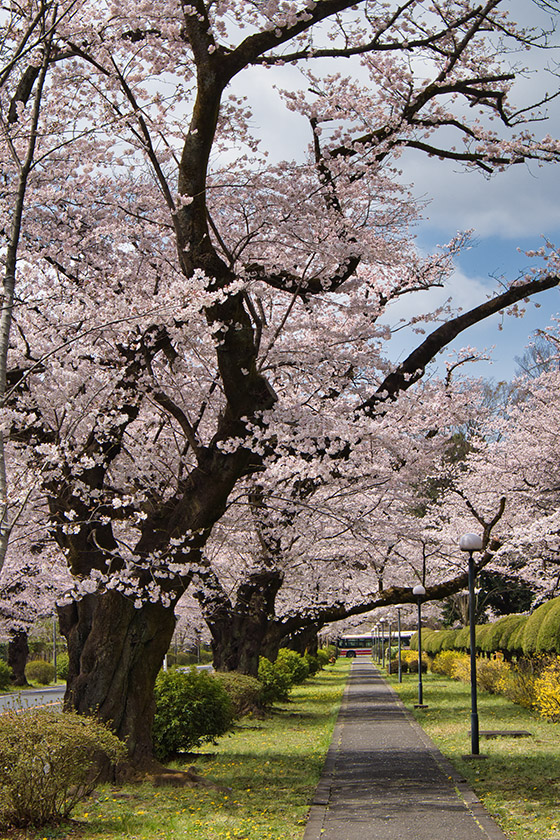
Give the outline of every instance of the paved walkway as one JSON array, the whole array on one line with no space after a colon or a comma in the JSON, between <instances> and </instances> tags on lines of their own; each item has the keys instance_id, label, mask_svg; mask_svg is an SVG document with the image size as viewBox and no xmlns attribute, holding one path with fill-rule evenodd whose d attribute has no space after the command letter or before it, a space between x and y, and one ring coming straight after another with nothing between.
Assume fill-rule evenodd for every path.
<instances>
[{"instance_id":1,"label":"paved walkway","mask_svg":"<svg viewBox=\"0 0 560 840\"><path fill-rule=\"evenodd\" d=\"M389 685L366 657L358 657L354 662L320 783L316 791L303 840L506 840L504 836L467 784L422 730Z\"/></svg>"}]
</instances>

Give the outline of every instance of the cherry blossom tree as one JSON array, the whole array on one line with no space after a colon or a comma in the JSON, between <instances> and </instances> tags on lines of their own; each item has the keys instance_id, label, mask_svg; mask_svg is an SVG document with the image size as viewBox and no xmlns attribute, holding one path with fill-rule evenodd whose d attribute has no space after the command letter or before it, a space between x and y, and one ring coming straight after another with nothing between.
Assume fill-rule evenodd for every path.
<instances>
[{"instance_id":1,"label":"cherry blossom tree","mask_svg":"<svg viewBox=\"0 0 560 840\"><path fill-rule=\"evenodd\" d=\"M398 441L398 406L437 353L470 326L558 283L554 253L541 271L519 278L467 312L437 311L431 317L440 323L395 367L386 362L382 346L390 331L379 322L391 300L445 283L459 240L435 255L418 254L411 230L421 208L399 181L397 158L409 148L490 173L527 160L556 161L560 147L551 137L533 138L529 122L541 118L552 97L543 92L535 106L513 104L514 73L507 50L544 45L543 33L519 30L506 14L502 0L388 3L327 0L288 2L98 3L80 0L49 29L49 43L38 44L18 78L32 82L17 123L5 125L5 144L28 143L41 66L45 74L35 132L44 144L25 185L33 211L22 214L17 257L21 270L8 359L13 385L5 402L4 425L23 463L37 475L48 504L48 527L77 583L74 597L59 609L70 658L66 705L111 721L137 763L151 759L152 686L174 628L174 605L194 576L205 572L203 549L240 483L252 475L258 488L265 473L317 498L328 478L350 481L373 451L384 469L394 447L386 443L390 423ZM269 159L252 127L251 108L238 87L256 75L278 81L286 109L306 121L310 145L293 160ZM21 30L7 35L16 52L37 12L32 2ZM6 103L17 100L18 76L11 73L5 84ZM380 601L393 589L404 602L411 599L410 585L384 588Z\"/></svg>"}]
</instances>

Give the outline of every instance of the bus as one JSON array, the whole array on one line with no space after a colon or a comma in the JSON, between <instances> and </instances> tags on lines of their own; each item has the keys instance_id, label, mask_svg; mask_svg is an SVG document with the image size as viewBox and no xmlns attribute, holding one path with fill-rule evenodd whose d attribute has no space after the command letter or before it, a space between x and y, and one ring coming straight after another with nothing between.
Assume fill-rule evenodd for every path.
<instances>
[{"instance_id":1,"label":"bus","mask_svg":"<svg viewBox=\"0 0 560 840\"><path fill-rule=\"evenodd\" d=\"M367 634L349 634L339 637L336 644L338 656L353 657L360 655L371 655L372 651L372 633Z\"/></svg>"},{"instance_id":2,"label":"bus","mask_svg":"<svg viewBox=\"0 0 560 840\"><path fill-rule=\"evenodd\" d=\"M363 634L346 634L338 638L336 644L338 656L344 656L348 658L363 655L371 655L372 651L372 633L365 633ZM408 630L401 630L401 645L402 649L409 649L411 638L416 631ZM391 635L391 643L392 647L398 646L398 635L395 630ZM385 644L388 644L388 635L386 632L385 639Z\"/></svg>"}]
</instances>

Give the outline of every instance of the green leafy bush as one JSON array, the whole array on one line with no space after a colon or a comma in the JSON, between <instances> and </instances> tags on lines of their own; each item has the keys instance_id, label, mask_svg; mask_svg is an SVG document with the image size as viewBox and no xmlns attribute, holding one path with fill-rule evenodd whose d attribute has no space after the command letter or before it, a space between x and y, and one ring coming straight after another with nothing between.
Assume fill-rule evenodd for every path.
<instances>
[{"instance_id":1,"label":"green leafy bush","mask_svg":"<svg viewBox=\"0 0 560 840\"><path fill-rule=\"evenodd\" d=\"M55 675L54 667L53 664L44 660L32 660L25 666L25 674L27 679L40 684L41 685L47 685L53 682Z\"/></svg>"},{"instance_id":2,"label":"green leafy bush","mask_svg":"<svg viewBox=\"0 0 560 840\"><path fill-rule=\"evenodd\" d=\"M529 656L537 652L537 640L540 629L548 613L555 608L556 604L560 599L554 599L540 605L528 618L525 624L521 643L523 652L525 656Z\"/></svg>"},{"instance_id":3,"label":"green leafy bush","mask_svg":"<svg viewBox=\"0 0 560 840\"><path fill-rule=\"evenodd\" d=\"M220 681L203 671L193 668L187 672L177 671L161 672L156 679L155 696L156 707L153 732L155 754L162 760L181 751L186 751L206 741L213 741L231 728L234 718L234 708L229 696Z\"/></svg>"},{"instance_id":4,"label":"green leafy bush","mask_svg":"<svg viewBox=\"0 0 560 840\"><path fill-rule=\"evenodd\" d=\"M507 641L501 644L507 648L508 655L521 656L523 649L523 639L526 625L529 617L525 615L520 617L522 619L512 630L507 636Z\"/></svg>"},{"instance_id":5,"label":"green leafy bush","mask_svg":"<svg viewBox=\"0 0 560 840\"><path fill-rule=\"evenodd\" d=\"M262 710L264 705L263 696L263 686L259 680L251 676L235 672L217 672L212 676L218 680L227 693L232 703L234 714L236 718Z\"/></svg>"},{"instance_id":6,"label":"green leafy bush","mask_svg":"<svg viewBox=\"0 0 560 840\"><path fill-rule=\"evenodd\" d=\"M62 652L57 654L57 676L61 679L66 680L68 679L69 661L69 657L67 652Z\"/></svg>"},{"instance_id":7,"label":"green leafy bush","mask_svg":"<svg viewBox=\"0 0 560 840\"><path fill-rule=\"evenodd\" d=\"M304 655L304 659L308 666L308 670L309 676L315 675L320 669L320 665L318 656L306 652Z\"/></svg>"},{"instance_id":8,"label":"green leafy bush","mask_svg":"<svg viewBox=\"0 0 560 840\"><path fill-rule=\"evenodd\" d=\"M328 664L332 661L331 658L332 654L328 650L324 648L320 648L317 652L317 659L319 664L319 668L322 669Z\"/></svg>"},{"instance_id":9,"label":"green leafy bush","mask_svg":"<svg viewBox=\"0 0 560 840\"><path fill-rule=\"evenodd\" d=\"M11 671L9 667L5 661L0 659L0 689L5 689L9 686L11 678Z\"/></svg>"},{"instance_id":10,"label":"green leafy bush","mask_svg":"<svg viewBox=\"0 0 560 840\"><path fill-rule=\"evenodd\" d=\"M322 650L327 654L328 658L328 662L332 664L336 661L337 655L337 650L336 645L328 644Z\"/></svg>"},{"instance_id":11,"label":"green leafy bush","mask_svg":"<svg viewBox=\"0 0 560 840\"><path fill-rule=\"evenodd\" d=\"M285 648L280 648L275 664L277 669L287 672L291 680L292 684L302 684L309 675L309 666L304 657L299 654L295 651Z\"/></svg>"},{"instance_id":12,"label":"green leafy bush","mask_svg":"<svg viewBox=\"0 0 560 840\"><path fill-rule=\"evenodd\" d=\"M260 657L259 661L258 678L263 687L263 701L265 706L269 706L276 702L284 702L288 700L290 690L293 686L293 683L288 672L279 668L266 657Z\"/></svg>"},{"instance_id":13,"label":"green leafy bush","mask_svg":"<svg viewBox=\"0 0 560 840\"><path fill-rule=\"evenodd\" d=\"M31 709L21 713L9 710L0 716L0 822L6 826L45 825L67 817L78 802L90 794L95 787L99 773L99 759L101 755L115 765L125 758L126 752L123 743L102 724L90 718L70 713L61 713L43 709Z\"/></svg>"}]
</instances>

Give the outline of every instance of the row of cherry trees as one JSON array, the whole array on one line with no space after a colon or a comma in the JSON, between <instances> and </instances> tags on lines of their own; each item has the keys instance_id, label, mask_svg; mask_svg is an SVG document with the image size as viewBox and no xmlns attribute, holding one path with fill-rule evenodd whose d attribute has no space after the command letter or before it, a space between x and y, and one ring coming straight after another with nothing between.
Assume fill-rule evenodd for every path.
<instances>
[{"instance_id":1,"label":"row of cherry trees","mask_svg":"<svg viewBox=\"0 0 560 840\"><path fill-rule=\"evenodd\" d=\"M549 98L543 86L539 104L513 103L514 74L508 51L547 45L545 33L515 27L500 0L387 3L329 0L163 3L28 0L4 14L0 77L5 275L0 349L2 416L2 546L16 540L20 522L40 520L34 545L54 541L75 583L59 612L70 655L67 705L110 721L138 763L151 758L152 686L173 632L175 603L192 586L217 639L245 637L242 651L224 652L224 665L252 670L260 647L293 632L392 600L411 601L411 576L428 577L433 598L461 585L464 575L436 533L442 521L411 515L423 477L445 467L451 438L472 396L457 388L420 383L429 362L458 335L480 321L558 283L555 259L465 312L438 309L404 362L391 366L383 349L391 332L381 321L390 302L446 282L461 238L436 255L421 255L410 233L421 209L397 176L397 158L411 148L490 173L530 159L553 163L560 153L558 141L530 134L530 121L541 118ZM249 71L284 87L283 105L307 126L308 144L293 161L268 153L254 131L249 101L236 92ZM504 505L494 499L485 507L463 508L465 525L477 517L488 539ZM231 539L250 561L248 575L227 574ZM353 603L336 593L341 568L352 571ZM317 595L311 610L301 580ZM287 603L276 620L275 598Z\"/></svg>"}]
</instances>

